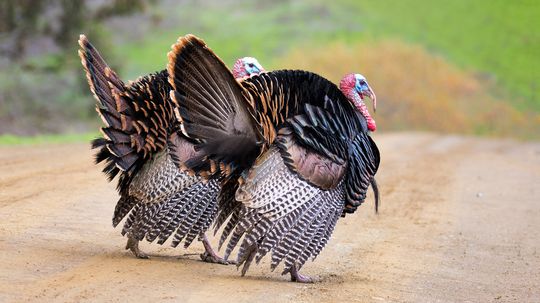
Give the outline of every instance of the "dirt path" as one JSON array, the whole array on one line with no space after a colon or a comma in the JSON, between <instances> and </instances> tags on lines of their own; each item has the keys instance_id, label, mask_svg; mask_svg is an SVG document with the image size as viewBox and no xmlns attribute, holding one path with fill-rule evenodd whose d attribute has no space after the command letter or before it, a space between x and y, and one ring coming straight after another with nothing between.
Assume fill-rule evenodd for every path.
<instances>
[{"instance_id":1,"label":"dirt path","mask_svg":"<svg viewBox=\"0 0 540 303\"><path fill-rule=\"evenodd\" d=\"M312 285L288 283L286 277L269 271L268 261L253 269L242 279L233 266L212 265L200 262L197 254L203 250L198 242L186 251L146 243L141 247L155 257L148 260L134 259L123 247L125 240L110 224L116 196L114 188L92 163L92 154L87 144L0 148L0 302L40 301L153 302L481 302L540 302L540 144L411 133L377 135L376 140L381 148L382 164L377 178L382 192L382 209L379 215L374 214L371 196L359 212L340 221L332 239L314 263L307 263L303 272L320 280Z\"/></svg>"}]
</instances>

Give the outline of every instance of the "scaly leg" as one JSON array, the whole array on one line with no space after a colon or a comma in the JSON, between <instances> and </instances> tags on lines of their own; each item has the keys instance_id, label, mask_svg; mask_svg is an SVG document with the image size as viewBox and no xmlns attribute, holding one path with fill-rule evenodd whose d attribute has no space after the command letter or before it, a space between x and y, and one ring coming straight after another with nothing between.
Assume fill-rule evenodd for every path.
<instances>
[{"instance_id":1,"label":"scaly leg","mask_svg":"<svg viewBox=\"0 0 540 303\"><path fill-rule=\"evenodd\" d=\"M211 246L208 239L204 233L203 232L200 236L199 240L203 243L205 249L204 253L200 255L201 259L205 262L222 264L225 265L233 264L236 262L226 260L216 254Z\"/></svg>"},{"instance_id":2,"label":"scaly leg","mask_svg":"<svg viewBox=\"0 0 540 303\"><path fill-rule=\"evenodd\" d=\"M293 265L290 271L291 279L292 282L307 283L314 283L314 281L311 277L303 275L299 273L296 265Z\"/></svg>"},{"instance_id":3,"label":"scaly leg","mask_svg":"<svg viewBox=\"0 0 540 303\"><path fill-rule=\"evenodd\" d=\"M138 245L139 245L139 241L128 234L128 239L125 250L129 249L137 258L143 259L147 259L150 257L144 253L140 251Z\"/></svg>"}]
</instances>

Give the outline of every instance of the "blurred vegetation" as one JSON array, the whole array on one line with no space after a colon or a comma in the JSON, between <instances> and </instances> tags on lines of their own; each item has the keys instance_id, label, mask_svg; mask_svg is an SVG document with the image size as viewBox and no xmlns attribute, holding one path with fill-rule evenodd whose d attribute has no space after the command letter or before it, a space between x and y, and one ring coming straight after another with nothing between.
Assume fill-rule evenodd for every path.
<instances>
[{"instance_id":1,"label":"blurred vegetation","mask_svg":"<svg viewBox=\"0 0 540 303\"><path fill-rule=\"evenodd\" d=\"M3 0L0 4L0 133L23 134L70 132L87 130L89 121L95 121L92 98L88 94L87 85L81 77L79 58L76 55L77 47L76 38L84 28L93 36L96 42L104 46L103 55L110 55L108 49L114 47L108 43L110 37L102 23L116 16L129 15L143 10L149 1L139 0L118 0L101 3L97 1L45 0L41 1L23 0ZM113 66L120 67L113 62Z\"/></svg>"},{"instance_id":2,"label":"blurred vegetation","mask_svg":"<svg viewBox=\"0 0 540 303\"><path fill-rule=\"evenodd\" d=\"M384 35L402 39L408 42L421 44L433 53L442 55L460 67L475 70L476 76L496 83L501 89L497 89L497 95L509 90L510 97L514 97L512 103L523 110L532 109L540 113L540 30L540 2L533 0L518 0L514 1L496 0L468 0L436 1L424 0L402 1L370 1L350 1L351 10L359 10L363 12L361 17L369 27L370 34L374 36Z\"/></svg>"},{"instance_id":3,"label":"blurred vegetation","mask_svg":"<svg viewBox=\"0 0 540 303\"><path fill-rule=\"evenodd\" d=\"M33 145L38 144L61 143L70 143L89 142L94 139L99 137L101 135L97 132L93 133L72 133L54 134L50 134L35 136L20 136L5 134L0 136L0 143L3 145Z\"/></svg>"},{"instance_id":4,"label":"blurred vegetation","mask_svg":"<svg viewBox=\"0 0 540 303\"><path fill-rule=\"evenodd\" d=\"M540 133L540 116L525 114L490 92L491 83L487 83L471 74L457 68L438 56L434 56L421 47L408 45L401 42L388 40L350 45L336 43L314 50L307 56L304 49L296 50L279 59L280 64L289 68L308 69L326 76L337 84L342 76L353 71L361 71L367 78L377 95L379 105L378 110L373 116L377 123L379 131L415 129L445 133L469 133L492 136L497 135L533 138ZM396 62L407 62L407 64L396 64Z\"/></svg>"},{"instance_id":5,"label":"blurred vegetation","mask_svg":"<svg viewBox=\"0 0 540 303\"><path fill-rule=\"evenodd\" d=\"M201 36L227 64L231 64L236 58L247 55L256 57L267 69L284 68L302 68L315 71L336 81L346 72L360 72L368 77L379 96L379 110L375 116L380 130L406 130L410 129L540 138L540 106L538 82L540 78L540 31L534 30L540 26L540 7L535 1L521 0L510 2L499 0L456 0L443 3L425 0L391 1L365 0L361 1L347 0L329 2L320 0L282 1L180 1L164 0L70 1L52 0L35 2L7 0L0 5L0 17L10 17L0 22L0 133L29 134L52 132L71 132L95 130L99 123L76 53L78 33L85 33L115 70L126 80L164 68L166 64L166 54L178 36L191 33ZM4 50L16 35L22 35L26 51L18 51L15 57L6 57ZM23 26L27 14L33 21ZM16 15L8 4L18 6ZM70 28L63 28L61 24L73 24Z\"/></svg>"}]
</instances>

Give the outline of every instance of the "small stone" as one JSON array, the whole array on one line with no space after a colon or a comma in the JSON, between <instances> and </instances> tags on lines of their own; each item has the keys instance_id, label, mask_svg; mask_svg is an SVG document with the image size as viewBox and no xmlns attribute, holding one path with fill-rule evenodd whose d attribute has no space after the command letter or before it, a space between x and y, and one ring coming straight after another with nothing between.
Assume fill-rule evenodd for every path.
<instances>
[{"instance_id":1,"label":"small stone","mask_svg":"<svg viewBox=\"0 0 540 303\"><path fill-rule=\"evenodd\" d=\"M482 198L483 197L483 193L481 192L479 192L476 194L477 198Z\"/></svg>"}]
</instances>

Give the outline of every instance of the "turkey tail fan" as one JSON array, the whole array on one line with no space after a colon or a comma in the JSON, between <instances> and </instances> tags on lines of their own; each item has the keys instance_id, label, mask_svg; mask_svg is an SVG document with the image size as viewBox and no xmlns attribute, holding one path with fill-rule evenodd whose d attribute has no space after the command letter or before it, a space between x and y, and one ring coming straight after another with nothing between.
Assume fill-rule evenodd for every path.
<instances>
[{"instance_id":1,"label":"turkey tail fan","mask_svg":"<svg viewBox=\"0 0 540 303\"><path fill-rule=\"evenodd\" d=\"M121 171L128 171L134 164L137 158L129 145L131 141L129 134L121 129L131 126L130 121L120 112L126 108L119 101L119 93L126 90L125 84L121 81L117 75L107 64L95 48L84 35L80 35L79 44L81 48L78 53L85 71L88 83L97 103L96 109L104 123L107 127L102 128L102 132L105 138L96 139L92 143L92 148L98 148L102 149L96 155L96 162L106 161L106 167L102 170L112 179Z\"/></svg>"},{"instance_id":2,"label":"turkey tail fan","mask_svg":"<svg viewBox=\"0 0 540 303\"><path fill-rule=\"evenodd\" d=\"M188 167L203 175L214 174L218 168L226 175L230 175L235 171L246 168L259 154L261 137L259 127L255 120L253 110L243 93L242 89L229 70L225 65L206 45L202 40L192 35L187 35L179 39L168 54L169 60L168 66L169 82L172 87L171 98L179 108L179 118L183 121L184 129L189 136L200 141L196 148L205 152L201 153L207 156L213 161L208 161L206 156L195 158L185 163Z\"/></svg>"},{"instance_id":3,"label":"turkey tail fan","mask_svg":"<svg viewBox=\"0 0 540 303\"><path fill-rule=\"evenodd\" d=\"M114 123L120 121L111 119L113 118L119 118L117 111L117 104L112 90L114 87L117 91L121 91L125 89L125 85L119 78L115 72L111 69L101 56L97 50L89 41L85 35L80 35L78 42L80 46L78 53L86 73L87 80L91 91L98 102L99 108L107 109L106 110L112 114L101 118L106 119L105 124L120 127L120 124Z\"/></svg>"},{"instance_id":4,"label":"turkey tail fan","mask_svg":"<svg viewBox=\"0 0 540 303\"><path fill-rule=\"evenodd\" d=\"M111 180L119 173L124 172L131 176L135 169L141 166L143 159L147 158L149 154L161 150L166 145L167 133L173 112L170 102L166 102L169 89L166 71L143 77L134 82L127 85L122 82L117 75L107 64L96 49L85 36L81 35L79 41L80 48L79 54L91 90L97 102L96 109L106 126L100 129L104 138L97 139L92 142L92 147L101 149L96 155L96 162L106 161L106 166L103 170ZM163 102L154 102L158 100Z\"/></svg>"}]
</instances>

